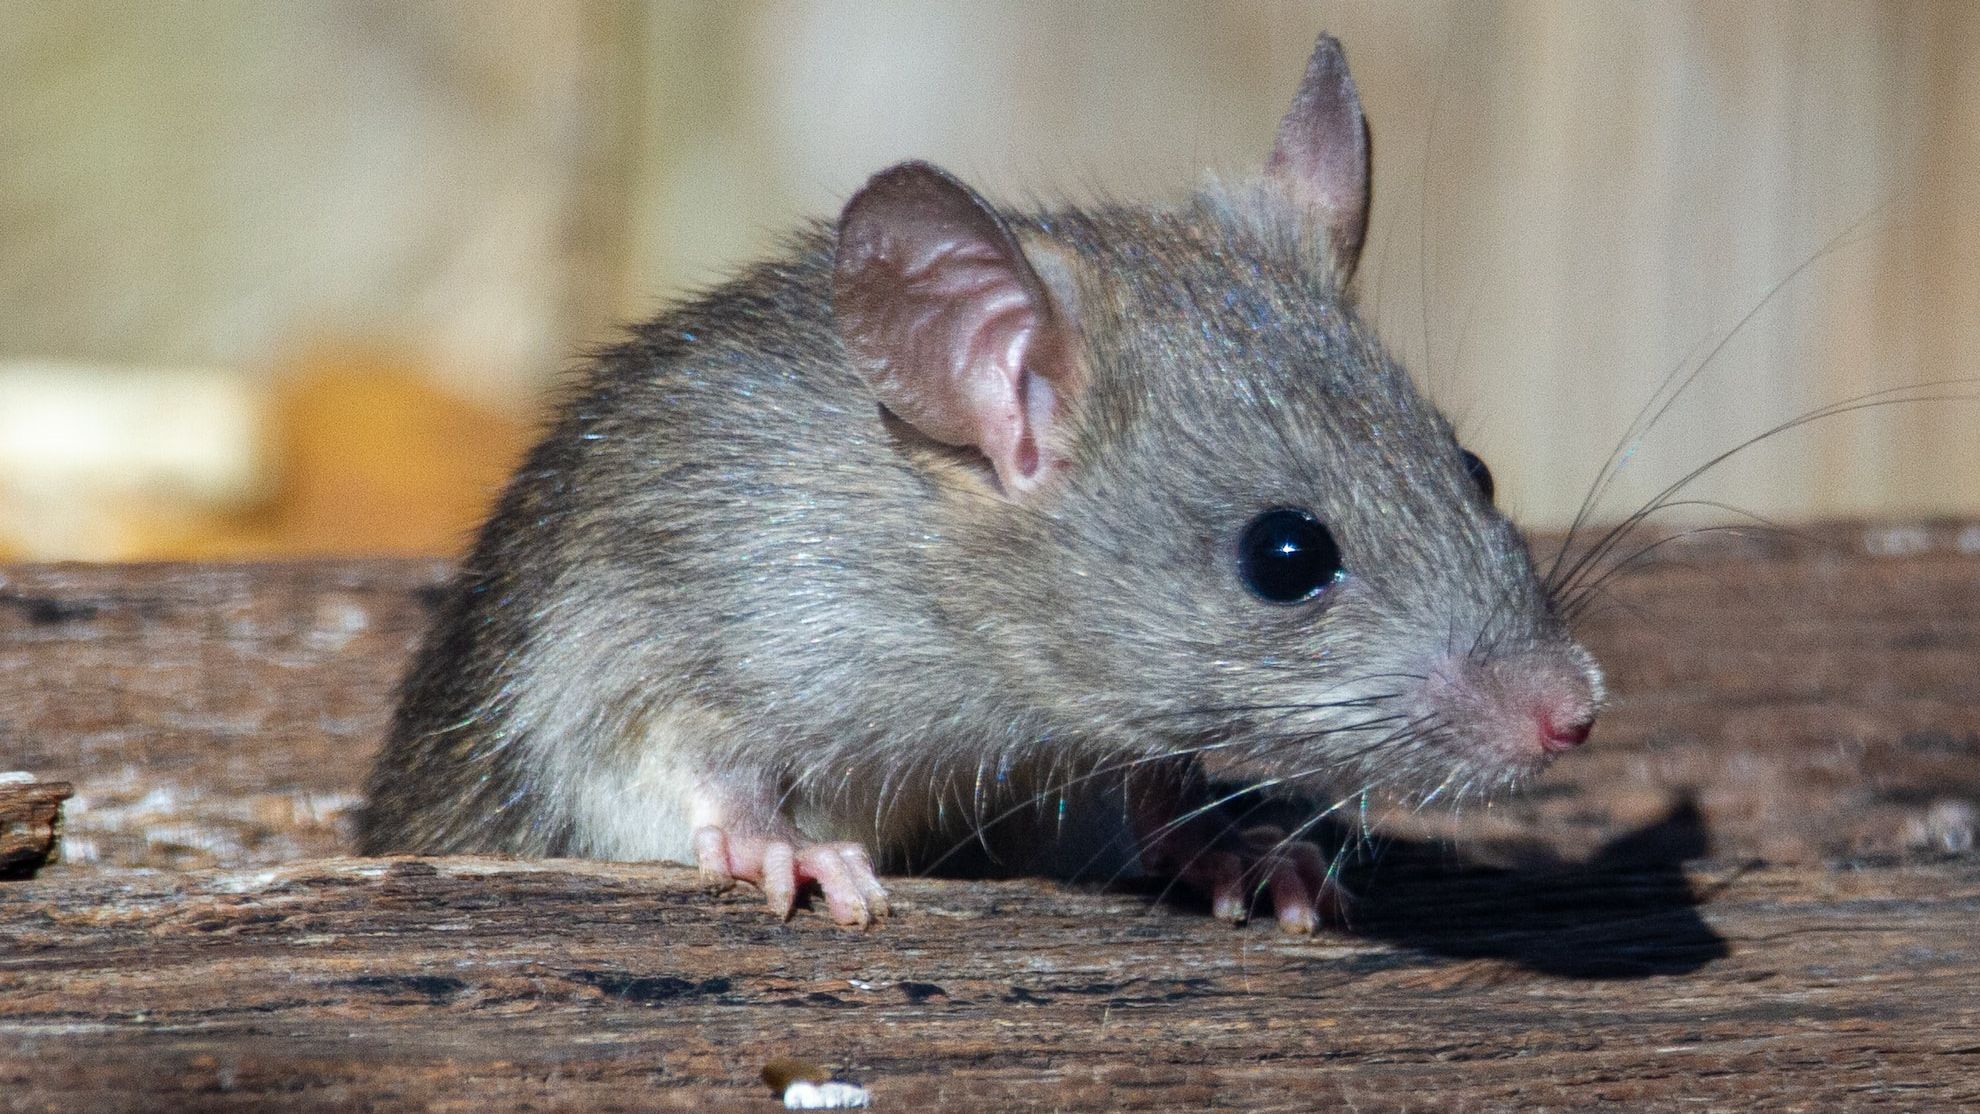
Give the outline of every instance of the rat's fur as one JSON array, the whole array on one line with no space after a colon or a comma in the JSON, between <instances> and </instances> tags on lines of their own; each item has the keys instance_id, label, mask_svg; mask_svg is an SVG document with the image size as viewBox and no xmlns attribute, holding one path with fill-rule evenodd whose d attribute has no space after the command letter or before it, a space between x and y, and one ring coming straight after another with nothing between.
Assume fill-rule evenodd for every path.
<instances>
[{"instance_id":1,"label":"rat's fur","mask_svg":"<svg viewBox=\"0 0 1980 1114\"><path fill-rule=\"evenodd\" d=\"M1065 473L1034 498L1011 498L974 453L934 443L885 411L850 358L833 314L834 230L815 226L733 281L668 311L593 362L506 491L452 585L411 672L359 824L363 851L470 851L692 861L691 787L712 785L765 793L809 840L857 840L897 867L942 851L1017 805L1069 797L1073 822L1109 811L1119 769L1190 781L1196 755L1251 781L1309 778L1412 789L1505 783L1540 761L1504 741L1526 695L1565 692L1586 716L1601 702L1600 673L1558 622L1516 530L1474 487L1451 431L1357 317L1343 278L1352 270L1300 204L1269 186L1210 187L1175 209L1120 206L1000 214L1074 320L1081 385L1058 432ZM1284 607L1251 596L1235 572L1235 540L1253 516L1276 505L1310 508L1338 537L1349 574L1316 602ZM1085 862L1107 839L1080 830L1070 861ZM1030 825L1014 844L1035 851L1042 832Z\"/></svg>"},{"instance_id":2,"label":"rat's fur","mask_svg":"<svg viewBox=\"0 0 1980 1114\"><path fill-rule=\"evenodd\" d=\"M837 833L887 846L946 807L968 822L1013 801L986 788L1021 760L1069 767L1229 738L1256 770L1357 776L1346 760L1388 732L1323 733L1373 716L1369 710L1292 709L1391 691L1441 649L1497 658L1568 650L1512 526L1477 497L1449 429L1384 354L1302 237L1259 215L1259 199L1214 194L1172 213L1121 208L1005 218L1075 259L1091 389L1078 410L1077 467L1046 506L1004 504L980 470L888 421L846 359L828 307L832 242L822 229L800 236L786 256L659 318L598 360L512 483L458 576L410 678L362 823L364 848L685 858L686 840L642 842L603 814L646 812L642 784L673 775L676 752L775 781ZM1250 599L1231 569L1231 540L1261 508L1310 505L1340 536L1352 574L1317 615ZM1401 786L1494 773L1465 732L1448 725L1361 756Z\"/></svg>"}]
</instances>

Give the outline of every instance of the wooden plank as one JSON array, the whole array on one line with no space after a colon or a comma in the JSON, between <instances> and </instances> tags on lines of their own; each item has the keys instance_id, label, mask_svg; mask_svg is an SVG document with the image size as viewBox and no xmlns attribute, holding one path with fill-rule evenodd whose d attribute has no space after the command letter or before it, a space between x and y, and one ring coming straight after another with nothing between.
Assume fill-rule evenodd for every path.
<instances>
[{"instance_id":1,"label":"wooden plank","mask_svg":"<svg viewBox=\"0 0 1980 1114\"><path fill-rule=\"evenodd\" d=\"M1373 890L1357 932L1293 939L1262 925L1232 930L1191 911L1034 883L899 883L901 913L876 932L836 930L816 915L775 923L750 893L710 899L685 869L561 862L317 860L264 870L26 882L1 888L0 1101L56 1109L424 1108L705 1109L713 1098L767 1110L756 1074L770 1057L796 1054L847 1068L890 1110L1415 1109L1950 1109L1980 1101L1980 935L1980 863L1971 857L1871 871L1816 867L1735 869L1423 870Z\"/></svg>"},{"instance_id":2,"label":"wooden plank","mask_svg":"<svg viewBox=\"0 0 1980 1114\"><path fill-rule=\"evenodd\" d=\"M76 784L77 796L66 805L63 854L69 866L108 865L167 869L266 864L343 853L349 837L342 824L382 731L396 677L425 620L425 604L445 574L438 561L375 561L250 565L30 566L0 570L0 767Z\"/></svg>"},{"instance_id":3,"label":"wooden plank","mask_svg":"<svg viewBox=\"0 0 1980 1114\"><path fill-rule=\"evenodd\" d=\"M0 884L0 1109L775 1108L755 1075L772 1056L794 1055L853 1070L886 1109L1677 1109L1947 1109L1980 1102L1979 857L1971 852L1980 781L1980 529L1942 524L1898 529L1830 528L1809 544L1729 538L1690 547L1682 564L1625 575L1586 631L1620 690L1594 741L1518 799L1449 816L1373 811L1387 837L1359 874L1355 925L1307 940L1215 924L1184 903L1033 882L896 881L899 915L867 934L836 930L810 911L780 925L745 891L710 897L687 870L647 865L342 858L344 817L384 719L391 686L443 570L437 563L355 562L268 566L32 567L0 570L0 768L75 782L62 859L32 880Z\"/></svg>"}]
</instances>

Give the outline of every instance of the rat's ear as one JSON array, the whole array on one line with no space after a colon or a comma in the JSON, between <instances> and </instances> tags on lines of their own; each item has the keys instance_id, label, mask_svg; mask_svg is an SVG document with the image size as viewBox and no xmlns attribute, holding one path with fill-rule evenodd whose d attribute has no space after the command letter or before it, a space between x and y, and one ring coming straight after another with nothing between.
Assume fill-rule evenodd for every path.
<instances>
[{"instance_id":1,"label":"rat's ear","mask_svg":"<svg viewBox=\"0 0 1980 1114\"><path fill-rule=\"evenodd\" d=\"M1353 273L1365 234L1369 204L1370 143L1362 108L1339 41L1322 33L1309 60L1294 101L1280 123L1275 144L1267 164L1267 178L1315 217L1325 234L1336 279L1344 286Z\"/></svg>"},{"instance_id":2,"label":"rat's ear","mask_svg":"<svg viewBox=\"0 0 1980 1114\"><path fill-rule=\"evenodd\" d=\"M833 308L838 330L856 366L886 409L935 441L977 448L989 460L1006 492L1016 496L1037 490L1063 462L1062 414L1076 387L1070 309L1056 303L1009 227L987 202L949 174L925 162L906 162L878 173L848 202L839 223L833 282Z\"/></svg>"}]
</instances>

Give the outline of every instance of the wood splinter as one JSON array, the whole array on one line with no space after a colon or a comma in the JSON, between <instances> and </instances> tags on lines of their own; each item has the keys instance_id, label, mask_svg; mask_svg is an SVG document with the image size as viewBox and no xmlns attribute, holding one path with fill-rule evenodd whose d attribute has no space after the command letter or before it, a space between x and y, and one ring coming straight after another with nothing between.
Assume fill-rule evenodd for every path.
<instances>
[{"instance_id":1,"label":"wood splinter","mask_svg":"<svg viewBox=\"0 0 1980 1114\"><path fill-rule=\"evenodd\" d=\"M52 857L56 843L62 802L73 795L73 786L67 782L41 782L24 773L0 773L0 879L30 877Z\"/></svg>"}]
</instances>

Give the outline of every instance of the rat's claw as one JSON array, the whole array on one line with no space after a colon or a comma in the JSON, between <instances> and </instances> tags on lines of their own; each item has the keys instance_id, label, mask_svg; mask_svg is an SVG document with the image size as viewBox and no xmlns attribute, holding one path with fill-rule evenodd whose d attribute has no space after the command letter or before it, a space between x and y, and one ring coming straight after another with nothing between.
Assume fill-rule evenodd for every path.
<instances>
[{"instance_id":1,"label":"rat's claw","mask_svg":"<svg viewBox=\"0 0 1980 1114\"><path fill-rule=\"evenodd\" d=\"M1303 935L1315 932L1321 921L1319 905L1320 893L1325 881L1325 864L1314 844L1288 839L1283 829L1268 825L1247 829L1240 837L1255 885L1270 894L1276 920L1282 931Z\"/></svg>"},{"instance_id":2,"label":"rat's claw","mask_svg":"<svg viewBox=\"0 0 1980 1114\"><path fill-rule=\"evenodd\" d=\"M1262 826L1246 830L1234 841L1239 850L1199 850L1178 874L1178 881L1210 898L1213 916L1236 925L1248 921L1253 899L1261 892L1269 893L1276 921L1283 931L1308 935L1326 923L1343 923L1348 893L1330 877L1326 860L1316 845L1288 838L1281 828Z\"/></svg>"},{"instance_id":3,"label":"rat's claw","mask_svg":"<svg viewBox=\"0 0 1980 1114\"><path fill-rule=\"evenodd\" d=\"M1326 884L1326 867L1317 847L1309 843L1295 841L1276 845L1265 861L1267 887L1271 893L1276 917L1281 930L1297 934L1312 934L1322 921L1321 895Z\"/></svg>"},{"instance_id":4,"label":"rat's claw","mask_svg":"<svg viewBox=\"0 0 1980 1114\"><path fill-rule=\"evenodd\" d=\"M875 917L889 913L886 895L877 878L865 849L856 843L811 844L798 853L798 863L805 876L816 881L824 895L830 913L836 923L861 927L869 926Z\"/></svg>"},{"instance_id":5,"label":"rat's claw","mask_svg":"<svg viewBox=\"0 0 1980 1114\"><path fill-rule=\"evenodd\" d=\"M1204 851L1196 855L1181 873L1178 880L1209 897L1212 908L1212 915L1234 925L1244 924L1249 918L1250 893L1243 859L1235 853L1226 851Z\"/></svg>"},{"instance_id":6,"label":"rat's claw","mask_svg":"<svg viewBox=\"0 0 1980 1114\"><path fill-rule=\"evenodd\" d=\"M1325 857L1312 844L1297 844L1306 849L1306 854L1295 861L1302 879L1312 892L1314 906L1320 923L1345 928L1350 924L1350 912L1355 896L1335 875Z\"/></svg>"},{"instance_id":7,"label":"rat's claw","mask_svg":"<svg viewBox=\"0 0 1980 1114\"><path fill-rule=\"evenodd\" d=\"M807 882L817 883L835 923L864 927L891 911L887 897L864 847L852 842L808 844L773 838L733 835L720 827L704 826L691 837L701 875L713 882L731 884L739 878L759 886L772 912L785 920L792 916L799 888Z\"/></svg>"},{"instance_id":8,"label":"rat's claw","mask_svg":"<svg viewBox=\"0 0 1980 1114\"><path fill-rule=\"evenodd\" d=\"M1328 863L1317 846L1304 841L1288 839L1278 827L1259 827L1245 832L1244 840L1264 872L1265 884L1272 896L1276 919L1283 930L1299 934L1311 934L1323 923L1345 924L1350 893L1329 875Z\"/></svg>"},{"instance_id":9,"label":"rat's claw","mask_svg":"<svg viewBox=\"0 0 1980 1114\"><path fill-rule=\"evenodd\" d=\"M878 917L891 915L891 904L886 890L879 881L867 850L859 844L846 844L840 855L845 859L852 879L862 894L873 915Z\"/></svg>"},{"instance_id":10,"label":"rat's claw","mask_svg":"<svg viewBox=\"0 0 1980 1114\"><path fill-rule=\"evenodd\" d=\"M1300 935L1310 934L1317 928L1319 919L1316 896L1293 869L1280 867L1272 869L1268 881L1278 926L1284 931Z\"/></svg>"}]
</instances>

